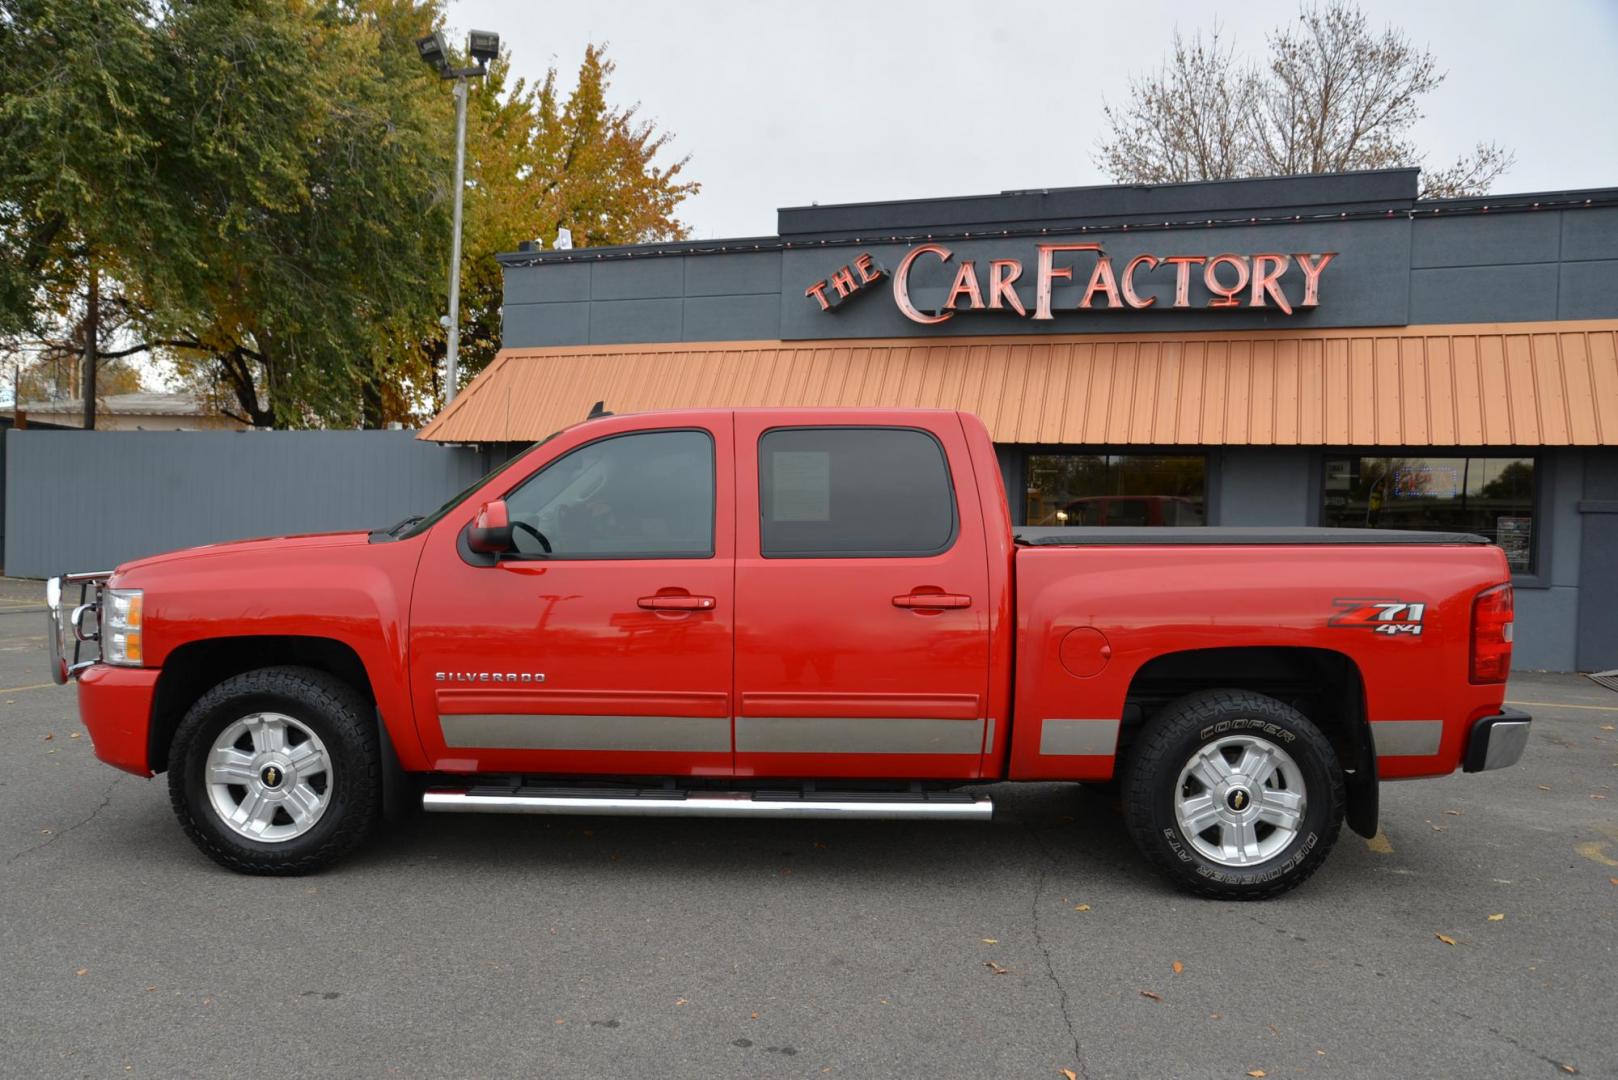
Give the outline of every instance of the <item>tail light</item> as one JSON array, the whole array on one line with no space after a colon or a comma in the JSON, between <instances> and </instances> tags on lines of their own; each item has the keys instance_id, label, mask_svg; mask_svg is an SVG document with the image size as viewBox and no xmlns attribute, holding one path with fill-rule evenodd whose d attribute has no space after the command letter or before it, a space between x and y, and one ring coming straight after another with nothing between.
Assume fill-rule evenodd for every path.
<instances>
[{"instance_id":1,"label":"tail light","mask_svg":"<svg viewBox=\"0 0 1618 1080\"><path fill-rule=\"evenodd\" d=\"M1474 683L1504 683L1509 675L1512 649L1514 607L1512 585L1502 584L1483 591L1474 598L1472 612L1470 666L1470 680Z\"/></svg>"}]
</instances>

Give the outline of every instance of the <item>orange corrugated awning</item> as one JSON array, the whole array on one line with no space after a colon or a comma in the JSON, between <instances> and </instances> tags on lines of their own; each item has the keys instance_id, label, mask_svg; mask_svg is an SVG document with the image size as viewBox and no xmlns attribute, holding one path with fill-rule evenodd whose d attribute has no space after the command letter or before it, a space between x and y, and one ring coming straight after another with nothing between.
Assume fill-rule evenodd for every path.
<instances>
[{"instance_id":1,"label":"orange corrugated awning","mask_svg":"<svg viewBox=\"0 0 1618 1080\"><path fill-rule=\"evenodd\" d=\"M532 441L581 420L598 399L618 414L662 409L761 406L859 406L963 409L984 418L996 442L1104 445L1618 445L1618 320L1357 329L1070 336L580 346L505 350L419 436L447 442Z\"/></svg>"}]
</instances>

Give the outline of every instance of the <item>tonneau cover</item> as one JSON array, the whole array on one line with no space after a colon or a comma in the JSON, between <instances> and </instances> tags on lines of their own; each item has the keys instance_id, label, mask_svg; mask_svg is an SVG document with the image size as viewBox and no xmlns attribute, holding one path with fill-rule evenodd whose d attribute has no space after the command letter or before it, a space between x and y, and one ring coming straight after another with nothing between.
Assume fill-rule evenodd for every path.
<instances>
[{"instance_id":1,"label":"tonneau cover","mask_svg":"<svg viewBox=\"0 0 1618 1080\"><path fill-rule=\"evenodd\" d=\"M1402 530L1299 527L1142 527L1079 526L1075 527L1017 527L1013 538L1020 544L1034 546L1130 545L1467 545L1489 543L1485 537L1469 533Z\"/></svg>"}]
</instances>

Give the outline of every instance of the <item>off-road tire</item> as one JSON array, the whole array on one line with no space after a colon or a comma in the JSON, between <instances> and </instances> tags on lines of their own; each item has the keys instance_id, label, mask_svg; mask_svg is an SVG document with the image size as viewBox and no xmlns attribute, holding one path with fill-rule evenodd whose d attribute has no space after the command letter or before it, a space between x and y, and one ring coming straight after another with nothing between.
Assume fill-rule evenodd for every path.
<instances>
[{"instance_id":1,"label":"off-road tire","mask_svg":"<svg viewBox=\"0 0 1618 1080\"><path fill-rule=\"evenodd\" d=\"M1230 689L1199 691L1176 700L1156 714L1137 737L1124 767L1121 790L1125 820L1136 845L1151 864L1177 885L1204 897L1227 900L1262 900L1298 887L1322 865L1340 831L1346 805L1343 773L1331 743L1310 720L1288 705L1259 693ZM1238 731L1263 738L1284 749L1301 771L1307 795L1301 823L1289 845L1253 866L1231 867L1205 858L1183 834L1174 809L1181 772L1199 748Z\"/></svg>"},{"instance_id":2,"label":"off-road tire","mask_svg":"<svg viewBox=\"0 0 1618 1080\"><path fill-rule=\"evenodd\" d=\"M291 876L317 871L343 858L368 837L379 819L381 808L381 758L372 706L352 686L323 671L300 667L267 667L231 677L207 692L192 705L176 731L169 755L170 801L184 831L202 852L223 867L245 874ZM282 842L264 843L240 835L222 823L208 797L205 770L210 747L225 727L241 717L261 710L289 715L316 733L327 750L334 770L329 804L307 833Z\"/></svg>"}]
</instances>

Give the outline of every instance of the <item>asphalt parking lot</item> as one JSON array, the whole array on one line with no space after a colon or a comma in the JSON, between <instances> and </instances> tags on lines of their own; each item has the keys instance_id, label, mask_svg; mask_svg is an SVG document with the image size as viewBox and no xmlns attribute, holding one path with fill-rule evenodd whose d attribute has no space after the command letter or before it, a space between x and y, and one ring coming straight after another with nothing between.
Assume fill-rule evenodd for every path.
<instances>
[{"instance_id":1,"label":"asphalt parking lot","mask_svg":"<svg viewBox=\"0 0 1618 1080\"><path fill-rule=\"evenodd\" d=\"M939 1078L1409 1076L1499 1077L1618 1076L1618 732L1618 696L1572 676L1520 676L1509 690L1537 718L1525 762L1505 771L1383 787L1384 834L1370 844L1345 830L1324 870L1293 894L1261 905L1203 902L1169 890L1138 861L1107 798L1063 784L997 788L993 824L681 822L648 820L419 817L328 874L302 879L252 879L223 872L194 851L171 819L165 782L126 776L96 762L76 717L73 689L48 685L40 585L0 580L0 1045L0 1074L12 1076L895 1077Z\"/></svg>"}]
</instances>

